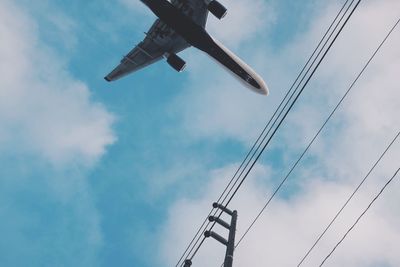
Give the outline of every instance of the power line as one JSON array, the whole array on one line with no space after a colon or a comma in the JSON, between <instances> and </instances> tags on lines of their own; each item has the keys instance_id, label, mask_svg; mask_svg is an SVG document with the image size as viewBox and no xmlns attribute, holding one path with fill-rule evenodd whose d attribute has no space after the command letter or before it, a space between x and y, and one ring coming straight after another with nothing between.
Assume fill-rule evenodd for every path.
<instances>
[{"instance_id":1,"label":"power line","mask_svg":"<svg viewBox=\"0 0 400 267\"><path fill-rule=\"evenodd\" d=\"M400 168L398 168L396 172L394 174L387 182L382 188L380 191L374 198L367 207L361 214L357 219L355 222L347 231L339 241L334 247L331 251L324 259L319 266L323 266L326 261L333 253L337 248L344 240L348 235L355 227L359 222L361 219L372 206L374 203L380 196L384 191L388 185L392 182L397 175L400 170Z\"/></svg>"},{"instance_id":2,"label":"power line","mask_svg":"<svg viewBox=\"0 0 400 267\"><path fill-rule=\"evenodd\" d=\"M348 204L353 198L360 188L365 182L370 175L394 143L399 136L400 132L398 132L398 133L388 146L387 146L385 150L371 168L363 179L343 205L333 218L328 225L313 244L302 259L301 260L297 266L300 266L310 254L315 247L330 228Z\"/></svg>"},{"instance_id":3,"label":"power line","mask_svg":"<svg viewBox=\"0 0 400 267\"><path fill-rule=\"evenodd\" d=\"M315 54L316 54L317 50L321 45L323 41L328 34L331 29L339 16L345 7L349 0L347 0L345 4L344 4L325 34L310 57L293 84L292 85L289 90L268 122L266 126L257 140L258 141L265 132L268 127L271 123L276 114L278 114L277 118L276 118L272 125L269 129L264 137L257 147L256 151L254 151L250 160L253 159L257 152L260 148L262 144L266 139L266 136L271 132L272 128L276 123L279 117L280 117L292 98L302 82L303 82L306 76L310 71L312 67L323 50L326 46L329 39L330 39L340 23L343 19L344 15L335 27L332 33L331 33L319 52L318 52L316 56L301 79L300 78L309 63ZM246 169L250 162L249 160L246 165L227 194L223 200L224 203L227 197L232 191L234 187L243 173L244 169ZM300 79L300 83L296 86L295 90L291 95L281 110L279 111L282 105L298 81ZM352 0L352 2L345 12L346 13L351 5L355 1Z\"/></svg>"},{"instance_id":4,"label":"power line","mask_svg":"<svg viewBox=\"0 0 400 267\"><path fill-rule=\"evenodd\" d=\"M399 136L400 132L398 132L398 133L386 149L381 155L364 178L344 204L331 221L328 225L320 235L311 247L306 253L297 266L299 267L309 255L325 234L341 213L346 207L351 200L359 189L364 183L371 173L387 152ZM379 46L378 48L365 66L360 74L362 74L371 61L375 56L385 42L399 23L400 19L399 19L391 29ZM358 79L360 75L356 78Z\"/></svg>"},{"instance_id":5,"label":"power line","mask_svg":"<svg viewBox=\"0 0 400 267\"><path fill-rule=\"evenodd\" d=\"M353 88L356 83L365 71L378 52L391 34L397 25L398 25L399 21L398 20L394 27L392 28L384 39L364 66L360 73L357 76L343 96L317 132L312 139L288 173L284 178L268 200L264 206L252 222L245 232L241 237L238 242L236 246L237 247L245 237L254 225L271 202L272 200L281 188L307 152L313 144L319 135L343 102ZM298 265L299 267L307 255L303 259Z\"/></svg>"},{"instance_id":6,"label":"power line","mask_svg":"<svg viewBox=\"0 0 400 267\"><path fill-rule=\"evenodd\" d=\"M296 96L286 112L283 117L278 124L270 137L267 142L263 147L261 151L251 165L249 169L246 173L226 204L225 203L226 206L230 203L234 196L245 180L259 158L273 137L295 103L302 92L321 63L334 43L348 21L357 7L361 0L360 0L351 12L351 13L348 17L344 23L323 55L301 89ZM296 92L297 91L293 92L289 100L293 97ZM342 18L339 22L337 26L339 25L344 16L344 14ZM195 253L191 256L191 260L194 257ZM274 124L278 121L277 117L274 123ZM333 35L333 31L328 39ZM289 102L288 101L284 108L286 107ZM299 88L300 84L299 84L297 88ZM283 110L282 110L280 114L282 114ZM306 77L304 76L302 80ZM350 5L346 11L348 10ZM211 228L214 226L213 224ZM266 137L265 135L264 140ZM335 29L337 28L336 26ZM316 58L314 61L315 62Z\"/></svg>"},{"instance_id":7,"label":"power line","mask_svg":"<svg viewBox=\"0 0 400 267\"><path fill-rule=\"evenodd\" d=\"M226 206L229 204L241 186L256 163L279 128L290 111L309 82L315 73L321 63L326 56L329 51L349 20L352 16L354 12L357 8L361 1L362 0L358 0L358 1L351 11L349 16L348 16L343 24L338 31L326 50L309 76L299 92L298 92L293 101L289 106L273 132L267 141L264 145L259 153L242 179L225 205ZM195 256L198 250L201 245L195 250L195 251L190 258L191 260ZM296 91L292 94L292 98L296 92ZM200 244L202 244L204 240L204 237L203 239ZM199 236L198 241L202 238ZM214 225L213 223L211 230ZM276 121L279 119L277 117Z\"/></svg>"},{"instance_id":8,"label":"power line","mask_svg":"<svg viewBox=\"0 0 400 267\"><path fill-rule=\"evenodd\" d=\"M313 76L334 43L337 39L343 29L358 6L358 4L362 1L360 0L359 0L355 7L353 9L350 14L347 18L345 22L340 29L328 47L328 48L320 59L316 66L307 79L305 83L295 97L292 103L291 103L276 127L261 150L242 179L225 205L226 206L230 203L233 198L238 191L241 186L256 163L270 142L277 131L280 127L292 108L293 108L298 99ZM294 92L292 96L294 96Z\"/></svg>"},{"instance_id":9,"label":"power line","mask_svg":"<svg viewBox=\"0 0 400 267\"><path fill-rule=\"evenodd\" d=\"M221 194L216 202L219 203L237 175L242 167L244 165L251 153L254 149L262 136L267 128L269 124L269 122L267 125L259 136L256 141L253 145L250 150L247 154L237 170ZM211 223L208 219L212 214L215 209L213 207L199 228L182 255L178 261L176 265L176 267L179 265L184 258L197 236L203 237L202 236L202 231L203 227L206 229L209 225ZM224 198L222 202L224 202L226 198ZM283 101L282 101L278 108L279 108ZM188 252L190 253L189 254L193 251L192 250ZM250 159L251 160L252 156ZM216 214L215 212L214 215Z\"/></svg>"},{"instance_id":10,"label":"power line","mask_svg":"<svg viewBox=\"0 0 400 267\"><path fill-rule=\"evenodd\" d=\"M323 42L335 23L346 6L350 0L346 0L346 1L332 22L310 57L299 74L281 102L257 139L250 150L247 154L237 170L227 185L218 199L217 202L221 202L220 201L233 181L235 181L228 193L225 196L222 201L224 203L228 196L236 184L238 180L253 158L261 146L265 138L259 143L259 142L274 118L280 109L294 87L300 78L311 61ZM177 267L184 258L187 252L188 256L197 244L202 236L202 232L204 225L206 230L210 223L207 218L211 215L214 210L215 209L211 209L210 213L208 214L193 238L187 247L176 265ZM314 60L311 65L303 76L300 83L304 80L304 78L308 73L323 49L332 35L332 32L327 40ZM199 236L196 242L190 251L188 252L189 249L192 245L197 236ZM349 7L353 4L354 0L351 3L345 13L347 13ZM237 178L237 175L244 165L244 167ZM278 114L278 118L281 115L282 111ZM253 149L257 146L256 150L253 152ZM337 29L337 25L333 31L333 32ZM267 133L267 136L271 129L271 127ZM338 24L340 23L343 18L342 17ZM252 156L248 159L252 152ZM283 107L285 108L288 103ZM216 215L217 211L213 214ZM296 89L297 91L299 84Z\"/></svg>"},{"instance_id":11,"label":"power line","mask_svg":"<svg viewBox=\"0 0 400 267\"><path fill-rule=\"evenodd\" d=\"M228 205L247 176L272 139L275 134L294 105L300 95L312 77L334 42L336 39L333 40L328 48L312 72L299 92L297 91L309 72L316 61L321 54L323 50L326 46L330 38L331 38L345 16L345 15L355 0L352 0L352 2L347 8L341 19L339 21L337 25L336 25L323 46L314 59L312 63L309 67L307 71L294 90L275 120L267 133L264 137L258 148L260 148L262 143L267 140L250 167L245 176L236 188L234 192L231 197L225 205ZM270 137L267 139L268 134L272 131L272 126L276 126ZM278 121L282 114L284 114L277 126L275 125ZM293 97L295 96L296 92L298 93L290 105L289 104ZM287 111L284 113L284 110L288 107ZM238 178L234 185L240 180ZM229 193L233 190L233 186L229 192ZM339 32L336 37L341 33ZM244 170L240 173L243 174Z\"/></svg>"},{"instance_id":12,"label":"power line","mask_svg":"<svg viewBox=\"0 0 400 267\"><path fill-rule=\"evenodd\" d=\"M271 139L278 129L280 125L281 125L291 109L294 105L296 101L308 83L318 67L327 54L329 50L332 46L334 42L335 42L341 31L344 27L351 16L357 7L361 0L360 0L354 8L349 16L346 20L345 24L343 24L341 28L337 34L336 35L334 39L329 46L315 68L300 91L297 95L287 111L286 112L276 128L275 129L272 135L264 146L262 151L261 151L252 165L251 168L254 167L255 164L270 141ZM229 200L228 203L230 202L249 173L251 169L246 173L246 174L239 185L234 192L234 193Z\"/></svg>"}]
</instances>

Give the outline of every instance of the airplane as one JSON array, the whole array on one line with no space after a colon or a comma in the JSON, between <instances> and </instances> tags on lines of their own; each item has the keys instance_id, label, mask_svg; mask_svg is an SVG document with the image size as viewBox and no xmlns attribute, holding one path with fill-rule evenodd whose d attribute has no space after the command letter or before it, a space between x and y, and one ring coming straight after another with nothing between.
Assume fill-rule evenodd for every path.
<instances>
[{"instance_id":1,"label":"airplane","mask_svg":"<svg viewBox=\"0 0 400 267\"><path fill-rule=\"evenodd\" d=\"M207 32L205 28L209 11L220 20L227 14L227 10L222 4L215 0L170 0L141 0L158 18L147 33L145 38L124 57L116 68L104 78L107 81L114 81L126 75L134 72L160 60L165 57L168 64L174 69L179 72L183 71L187 63L176 54L192 46L206 53L218 62L228 70L248 88L259 94L268 95L269 91L267 86L263 79L252 69L238 57L224 46Z\"/></svg>"}]
</instances>

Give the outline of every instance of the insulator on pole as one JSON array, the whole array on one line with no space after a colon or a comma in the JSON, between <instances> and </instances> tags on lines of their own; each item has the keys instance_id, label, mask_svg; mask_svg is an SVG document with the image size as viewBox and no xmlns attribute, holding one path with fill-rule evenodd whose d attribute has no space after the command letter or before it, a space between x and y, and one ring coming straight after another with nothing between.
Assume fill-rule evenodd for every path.
<instances>
[{"instance_id":1,"label":"insulator on pole","mask_svg":"<svg viewBox=\"0 0 400 267\"><path fill-rule=\"evenodd\" d=\"M184 267L190 267L192 265L192 261L190 259L186 259L184 263Z\"/></svg>"}]
</instances>

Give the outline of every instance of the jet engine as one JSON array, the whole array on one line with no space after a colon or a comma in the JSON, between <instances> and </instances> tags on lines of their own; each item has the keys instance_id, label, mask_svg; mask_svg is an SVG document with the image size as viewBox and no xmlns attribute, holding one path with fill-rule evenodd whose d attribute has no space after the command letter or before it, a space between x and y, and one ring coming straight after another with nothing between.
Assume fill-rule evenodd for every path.
<instances>
[{"instance_id":1,"label":"jet engine","mask_svg":"<svg viewBox=\"0 0 400 267\"><path fill-rule=\"evenodd\" d=\"M180 58L180 57L175 54L170 54L167 59L167 63L173 68L177 71L179 72L183 71L186 65L186 62Z\"/></svg>"},{"instance_id":2,"label":"jet engine","mask_svg":"<svg viewBox=\"0 0 400 267\"><path fill-rule=\"evenodd\" d=\"M216 17L219 19L221 19L227 14L227 10L222 4L215 0L214 0L210 2L207 7L210 12Z\"/></svg>"}]
</instances>

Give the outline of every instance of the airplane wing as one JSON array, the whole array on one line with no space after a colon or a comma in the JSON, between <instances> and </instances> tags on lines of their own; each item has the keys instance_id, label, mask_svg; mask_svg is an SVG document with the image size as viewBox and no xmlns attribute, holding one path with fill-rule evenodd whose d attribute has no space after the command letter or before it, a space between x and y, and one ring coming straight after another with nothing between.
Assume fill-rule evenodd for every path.
<instances>
[{"instance_id":1,"label":"airplane wing","mask_svg":"<svg viewBox=\"0 0 400 267\"><path fill-rule=\"evenodd\" d=\"M161 20L157 19L146 35L145 39L134 48L125 56L123 58L118 66L104 78L108 81L113 81L145 67L160 60L166 53L175 54L189 47L190 46L181 36L176 33ZM188 16L192 18L194 22L203 27L205 27L208 14L208 10L204 0L171 0L171 3Z\"/></svg>"},{"instance_id":2,"label":"airplane wing","mask_svg":"<svg viewBox=\"0 0 400 267\"><path fill-rule=\"evenodd\" d=\"M208 11L206 1L202 0L171 0L171 3L183 12L183 13L192 18L193 21L204 28L206 25L208 15Z\"/></svg>"},{"instance_id":3,"label":"airplane wing","mask_svg":"<svg viewBox=\"0 0 400 267\"><path fill-rule=\"evenodd\" d=\"M126 55L123 58L118 66L104 78L108 81L113 81L133 72L134 72L160 60L165 53L173 53L175 54L191 46L180 36L171 29L164 23L158 19L157 19L146 35L145 39L141 42Z\"/></svg>"}]
</instances>

